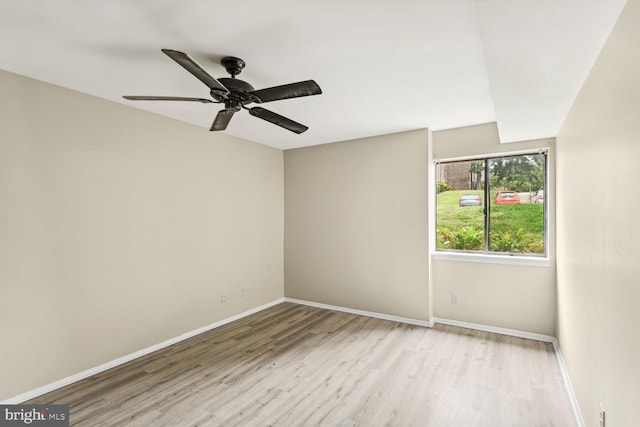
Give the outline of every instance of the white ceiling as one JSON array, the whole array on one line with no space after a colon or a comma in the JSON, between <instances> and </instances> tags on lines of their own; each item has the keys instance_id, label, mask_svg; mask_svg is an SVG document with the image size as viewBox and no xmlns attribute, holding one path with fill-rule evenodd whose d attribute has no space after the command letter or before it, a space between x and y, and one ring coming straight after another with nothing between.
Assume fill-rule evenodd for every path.
<instances>
[{"instance_id":1,"label":"white ceiling","mask_svg":"<svg viewBox=\"0 0 640 427\"><path fill-rule=\"evenodd\" d=\"M160 51L162 47L186 52L215 77L229 77L219 63L223 56L240 56L248 65L239 77L259 89L313 78L323 88L323 95L272 102L263 106L311 128L300 136L242 112L235 115L226 133L282 149L299 147L429 127L436 130L497 121L502 142L554 137L627 0L270 0L215 1L207 0L1 0L0 5L0 68L47 82L198 125L208 130L220 105L182 102L135 102L122 99L121 95L165 95L209 98L208 88Z\"/></svg>"}]
</instances>

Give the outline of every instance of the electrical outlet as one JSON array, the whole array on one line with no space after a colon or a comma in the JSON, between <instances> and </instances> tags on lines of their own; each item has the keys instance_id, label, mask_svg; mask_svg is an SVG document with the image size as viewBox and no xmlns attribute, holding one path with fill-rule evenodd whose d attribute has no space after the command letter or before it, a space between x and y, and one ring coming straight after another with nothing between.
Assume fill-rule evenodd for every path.
<instances>
[{"instance_id":1,"label":"electrical outlet","mask_svg":"<svg viewBox=\"0 0 640 427\"><path fill-rule=\"evenodd\" d=\"M460 293L456 292L452 292L451 295L451 303L456 304L460 304L461 300L461 298Z\"/></svg>"},{"instance_id":2,"label":"electrical outlet","mask_svg":"<svg viewBox=\"0 0 640 427\"><path fill-rule=\"evenodd\" d=\"M227 297L225 293L221 293L220 300L221 303L225 303L227 299Z\"/></svg>"},{"instance_id":3,"label":"electrical outlet","mask_svg":"<svg viewBox=\"0 0 640 427\"><path fill-rule=\"evenodd\" d=\"M605 414L605 410L602 403L600 403L599 422L599 426L601 427L605 427L605 423L606 419Z\"/></svg>"}]
</instances>

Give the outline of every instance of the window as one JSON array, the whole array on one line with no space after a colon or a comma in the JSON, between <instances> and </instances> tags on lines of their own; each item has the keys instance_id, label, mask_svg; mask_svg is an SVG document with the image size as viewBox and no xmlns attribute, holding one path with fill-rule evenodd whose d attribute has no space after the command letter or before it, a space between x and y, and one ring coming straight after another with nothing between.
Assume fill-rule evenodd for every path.
<instances>
[{"instance_id":1,"label":"window","mask_svg":"<svg viewBox=\"0 0 640 427\"><path fill-rule=\"evenodd\" d=\"M534 153L521 155L457 161L439 162L437 167L436 232L437 251L458 251L490 254L544 256L546 252L545 236L546 212L544 195L546 179L546 154Z\"/></svg>"}]
</instances>

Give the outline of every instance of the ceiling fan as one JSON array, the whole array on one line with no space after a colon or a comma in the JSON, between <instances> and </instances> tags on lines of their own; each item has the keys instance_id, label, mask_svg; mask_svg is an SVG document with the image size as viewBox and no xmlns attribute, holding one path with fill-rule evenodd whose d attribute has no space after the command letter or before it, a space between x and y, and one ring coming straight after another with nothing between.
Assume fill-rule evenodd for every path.
<instances>
[{"instance_id":1,"label":"ceiling fan","mask_svg":"<svg viewBox=\"0 0 640 427\"><path fill-rule=\"evenodd\" d=\"M221 63L232 77L215 79L185 53L168 49L161 49L164 53L205 84L210 90L210 95L214 99L185 97L161 96L122 96L126 99L138 101L185 101L207 103L223 103L225 108L218 112L209 131L220 131L225 130L234 114L242 109L248 110L251 115L272 123L298 134L306 131L308 127L271 111L258 106L251 108L245 106L252 103L262 103L285 99L321 94L322 90L315 81L310 80L262 89L256 91L251 84L236 78L245 66L245 62L241 59L234 57L223 57Z\"/></svg>"}]
</instances>

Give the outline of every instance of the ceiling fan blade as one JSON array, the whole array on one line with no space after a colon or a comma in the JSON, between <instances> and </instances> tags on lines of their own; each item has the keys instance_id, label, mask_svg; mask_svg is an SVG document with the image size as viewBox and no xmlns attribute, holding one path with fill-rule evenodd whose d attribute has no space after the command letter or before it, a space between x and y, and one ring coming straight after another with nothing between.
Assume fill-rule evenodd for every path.
<instances>
[{"instance_id":1,"label":"ceiling fan blade","mask_svg":"<svg viewBox=\"0 0 640 427\"><path fill-rule=\"evenodd\" d=\"M312 80L305 81L278 86L257 90L253 92L253 95L257 96L263 103L277 100L307 96L321 94L322 90L316 82Z\"/></svg>"},{"instance_id":2,"label":"ceiling fan blade","mask_svg":"<svg viewBox=\"0 0 640 427\"><path fill-rule=\"evenodd\" d=\"M229 91L217 80L210 75L190 57L185 53L178 51L167 49L162 49L163 52L180 65L201 81L211 89L217 91L224 93L229 93Z\"/></svg>"},{"instance_id":3,"label":"ceiling fan blade","mask_svg":"<svg viewBox=\"0 0 640 427\"><path fill-rule=\"evenodd\" d=\"M228 124L233 116L236 110L230 110L224 109L219 111L216 116L214 121L211 126L210 131L221 131L226 129Z\"/></svg>"},{"instance_id":4,"label":"ceiling fan blade","mask_svg":"<svg viewBox=\"0 0 640 427\"><path fill-rule=\"evenodd\" d=\"M212 100L203 98L182 97L164 96L123 96L123 98L130 100L141 101L139 100L146 101L189 101L205 103L215 103Z\"/></svg>"},{"instance_id":5,"label":"ceiling fan blade","mask_svg":"<svg viewBox=\"0 0 640 427\"><path fill-rule=\"evenodd\" d=\"M271 111L265 109L261 107L256 107L249 109L249 113L253 116L257 117L282 127L295 133L299 134L305 132L308 128L308 127Z\"/></svg>"}]
</instances>

